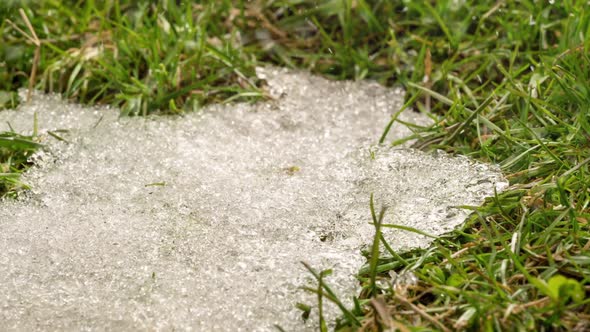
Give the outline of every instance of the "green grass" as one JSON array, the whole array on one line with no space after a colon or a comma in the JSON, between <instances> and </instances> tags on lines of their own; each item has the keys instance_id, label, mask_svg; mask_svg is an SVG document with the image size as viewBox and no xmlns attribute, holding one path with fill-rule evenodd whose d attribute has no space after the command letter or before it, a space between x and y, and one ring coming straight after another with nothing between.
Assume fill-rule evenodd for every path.
<instances>
[{"instance_id":1,"label":"green grass","mask_svg":"<svg viewBox=\"0 0 590 332\"><path fill-rule=\"evenodd\" d=\"M0 132L0 193L4 196L10 196L14 197L18 188L28 188L25 184L20 181L20 174L28 168L31 164L29 157L42 146L36 140L35 135L31 136L25 136L17 134L13 132Z\"/></svg>"},{"instance_id":2,"label":"green grass","mask_svg":"<svg viewBox=\"0 0 590 332\"><path fill-rule=\"evenodd\" d=\"M254 66L264 63L311 70L334 79L373 79L387 85L402 84L407 90L408 106L436 113L441 119L434 126L417 132L415 148L429 150L437 149L499 164L510 181L510 188L475 209L465 226L435 241L431 248L403 253L367 253L368 265L358 273L364 289L338 324L339 329L379 331L391 327L403 330L590 330L590 299L585 295L590 286L589 186L590 138L590 19L586 1L452 1L373 1L365 0L279 1L202 1L200 5L176 6L174 1L159 1L154 5L132 5L133 1L112 1L32 1L24 4L24 12L31 25L29 30L14 1L0 5L2 43L0 49L0 107L15 107L15 90L29 86L36 63L34 87L85 103L102 103L120 106L124 114L138 115L156 112L179 113L197 110L206 103L265 98L261 83L254 76ZM309 268L319 280L318 299L338 301L322 279L324 275ZM383 286L393 272L399 276L415 274L417 283ZM10 170L18 170L25 158L9 157L19 152L0 153L0 166L11 160ZM38 61L34 61L36 49L30 29L39 37Z\"/></svg>"}]
</instances>

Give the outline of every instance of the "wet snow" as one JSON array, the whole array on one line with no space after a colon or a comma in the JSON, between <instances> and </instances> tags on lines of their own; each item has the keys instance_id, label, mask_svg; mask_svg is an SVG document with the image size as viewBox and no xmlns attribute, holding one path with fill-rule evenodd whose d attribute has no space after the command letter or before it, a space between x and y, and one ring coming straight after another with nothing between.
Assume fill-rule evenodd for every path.
<instances>
[{"instance_id":1,"label":"wet snow","mask_svg":"<svg viewBox=\"0 0 590 332\"><path fill-rule=\"evenodd\" d=\"M7 121L18 131L31 132L35 111L46 149L34 157L37 164L23 178L32 188L17 200L0 202L0 330L173 330L268 331L276 324L291 332L314 328L317 317L304 324L295 305L298 301L315 305L315 298L299 288L314 283L299 261L305 261L317 269L333 268L335 273L328 281L347 300L358 290L354 275L365 261L358 251L371 240L374 229L370 224L369 197L373 192L378 205L389 206L386 222L411 226L432 234L442 234L461 224L469 212L455 206L481 204L484 198L507 185L495 167L440 153L428 154L408 149L394 149L375 145L391 115L400 109L404 92L368 82L333 82L305 73L267 67L258 71L274 100L254 104L217 105L180 117L119 118L117 109L85 107L67 103L54 96L37 95L31 104L0 113L0 131L8 129ZM409 232L387 230L385 236L395 249L429 245L429 239ZM432 119L407 109L399 118L406 122L427 126ZM398 123L389 135L390 140L401 138L412 132ZM61 130L65 143L46 134L48 130Z\"/></svg>"}]
</instances>

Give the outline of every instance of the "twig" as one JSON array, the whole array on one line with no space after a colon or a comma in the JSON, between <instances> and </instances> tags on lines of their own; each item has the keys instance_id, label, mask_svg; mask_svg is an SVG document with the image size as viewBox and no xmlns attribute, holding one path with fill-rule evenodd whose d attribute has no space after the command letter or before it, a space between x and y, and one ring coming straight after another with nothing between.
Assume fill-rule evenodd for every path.
<instances>
[{"instance_id":1,"label":"twig","mask_svg":"<svg viewBox=\"0 0 590 332\"><path fill-rule=\"evenodd\" d=\"M451 330L446 327L435 318L424 311L409 301L404 297L400 296L399 294L395 294L394 297L405 305L409 307L415 312L425 319L429 321L436 326L440 330L446 332L450 332Z\"/></svg>"},{"instance_id":2,"label":"twig","mask_svg":"<svg viewBox=\"0 0 590 332\"><path fill-rule=\"evenodd\" d=\"M487 19L490 16L500 8L504 3L504 1L497 1L497 3L483 15L482 16L480 22Z\"/></svg>"},{"instance_id":3,"label":"twig","mask_svg":"<svg viewBox=\"0 0 590 332\"><path fill-rule=\"evenodd\" d=\"M27 95L27 103L31 101L32 92L35 84L38 65L40 57L41 46L42 44L35 31L31 23L26 14L22 8L20 8L19 12L29 31L30 35L21 29L14 23L8 19L5 20L16 30L29 40L33 44L35 45L35 49L30 76L29 77L29 83Z\"/></svg>"},{"instance_id":4,"label":"twig","mask_svg":"<svg viewBox=\"0 0 590 332\"><path fill-rule=\"evenodd\" d=\"M430 89L432 85L431 79L432 65L431 53L430 48L426 48L426 52L424 60L424 75L423 82L426 87ZM431 97L428 93L425 98L425 108L427 112L431 112Z\"/></svg>"},{"instance_id":5,"label":"twig","mask_svg":"<svg viewBox=\"0 0 590 332\"><path fill-rule=\"evenodd\" d=\"M381 297L377 298L372 298L370 301L371 306L375 309L376 317L381 318L382 323L388 328L394 331L406 332L410 332L410 329L398 322L394 321L388 309L384 299Z\"/></svg>"},{"instance_id":6,"label":"twig","mask_svg":"<svg viewBox=\"0 0 590 332\"><path fill-rule=\"evenodd\" d=\"M454 259L461 256L462 255L470 249L478 245L474 242L469 242L461 249L457 251L450 255L450 259ZM443 265L448 263L449 262L447 258L446 258L439 264Z\"/></svg>"},{"instance_id":7,"label":"twig","mask_svg":"<svg viewBox=\"0 0 590 332\"><path fill-rule=\"evenodd\" d=\"M35 32L35 31L26 14L22 8L20 8L19 12L24 21L32 36L33 37L29 37L32 43L36 46L35 50L34 57L32 64L31 74L30 74L28 91L27 96L27 104L31 101L32 92L35 84L38 64L40 58L41 42Z\"/></svg>"}]
</instances>

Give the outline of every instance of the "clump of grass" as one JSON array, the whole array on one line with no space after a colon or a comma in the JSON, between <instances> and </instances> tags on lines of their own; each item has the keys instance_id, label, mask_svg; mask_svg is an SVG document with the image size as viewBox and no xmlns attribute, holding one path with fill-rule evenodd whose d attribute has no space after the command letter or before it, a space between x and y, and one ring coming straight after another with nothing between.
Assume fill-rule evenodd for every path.
<instances>
[{"instance_id":1,"label":"clump of grass","mask_svg":"<svg viewBox=\"0 0 590 332\"><path fill-rule=\"evenodd\" d=\"M16 190L20 188L27 188L26 184L20 181L20 174L32 164L29 161L30 156L42 146L36 142L35 136L24 136L11 132L0 132L0 197L8 196L12 197L16 194Z\"/></svg>"},{"instance_id":2,"label":"clump of grass","mask_svg":"<svg viewBox=\"0 0 590 332\"><path fill-rule=\"evenodd\" d=\"M374 269L380 272L381 281L391 284L389 274L413 273L418 279L418 284L383 288L376 294L372 291L361 294L363 330L397 329L474 330L584 330L590 329L590 301L587 297L590 255L588 164L590 160L588 116L590 76L590 59L588 55L590 19L582 1L540 6L532 2L467 2L440 1L435 3L405 2L403 12L389 11L391 32L402 32L394 44L406 54L416 51L397 76L409 89L408 99L416 109L436 112L442 118L437 124L416 134L416 148L427 150L436 149L468 155L476 159L498 163L510 181L510 189L489 199L481 208L476 208L465 226L434 242L431 248L386 257L369 255L370 264L361 270L359 277L365 289L374 289ZM356 329L356 324L344 316L338 329ZM383 316L383 308L375 305L377 297L385 302L389 315Z\"/></svg>"},{"instance_id":3,"label":"clump of grass","mask_svg":"<svg viewBox=\"0 0 590 332\"><path fill-rule=\"evenodd\" d=\"M123 114L145 114L160 110L173 113L198 109L202 104L246 97L259 97L260 93L253 78L254 60L244 53L237 26L232 23L244 20L239 7L227 1L206 1L201 4L177 5L175 1L142 2L128 1L96 1L33 2L23 8L23 18L15 14L15 8L5 9L0 32L6 41L0 50L5 56L0 91L13 91L34 77L23 73L30 73L32 65L38 65L39 77L34 87L50 92L55 92L84 103L108 103L121 107ZM39 61L31 63L31 43L23 32L28 19L42 46Z\"/></svg>"}]
</instances>

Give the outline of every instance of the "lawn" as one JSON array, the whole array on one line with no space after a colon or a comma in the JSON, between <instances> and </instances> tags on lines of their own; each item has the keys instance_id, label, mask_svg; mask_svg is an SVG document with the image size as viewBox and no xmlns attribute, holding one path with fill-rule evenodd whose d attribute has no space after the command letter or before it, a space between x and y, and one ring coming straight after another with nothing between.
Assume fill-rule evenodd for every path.
<instances>
[{"instance_id":1,"label":"lawn","mask_svg":"<svg viewBox=\"0 0 590 332\"><path fill-rule=\"evenodd\" d=\"M367 251L367 263L358 274L363 287L354 307L345 309L336 329L378 331L391 328L403 331L426 330L590 330L590 279L589 189L590 135L590 14L587 1L489 1L450 0L432 1L307 0L245 1L213 0L177 5L177 1L164 0L149 2L123 0L91 1L7 1L0 3L0 108L13 108L26 101L17 99L17 89L35 89L61 93L64 97L82 103L116 105L125 116L194 112L210 102L253 101L268 98L254 72L255 65L267 64L306 69L333 79L373 79L385 85L401 85L407 90L406 107L435 113L440 120L429 128L416 131L414 148L428 151L437 149L500 165L510 182L509 189L476 208L464 227L436 240L430 248L406 253ZM28 167L27 158L38 146L35 134L27 137L12 133L0 133L0 194L13 197L23 185L17 176ZM320 282L315 290L320 301L338 301L321 277L329 272L312 271ZM380 225L380 211L372 211L377 231ZM391 282L392 274L397 280L412 279L416 282ZM374 248L383 240L377 235Z\"/></svg>"}]
</instances>

